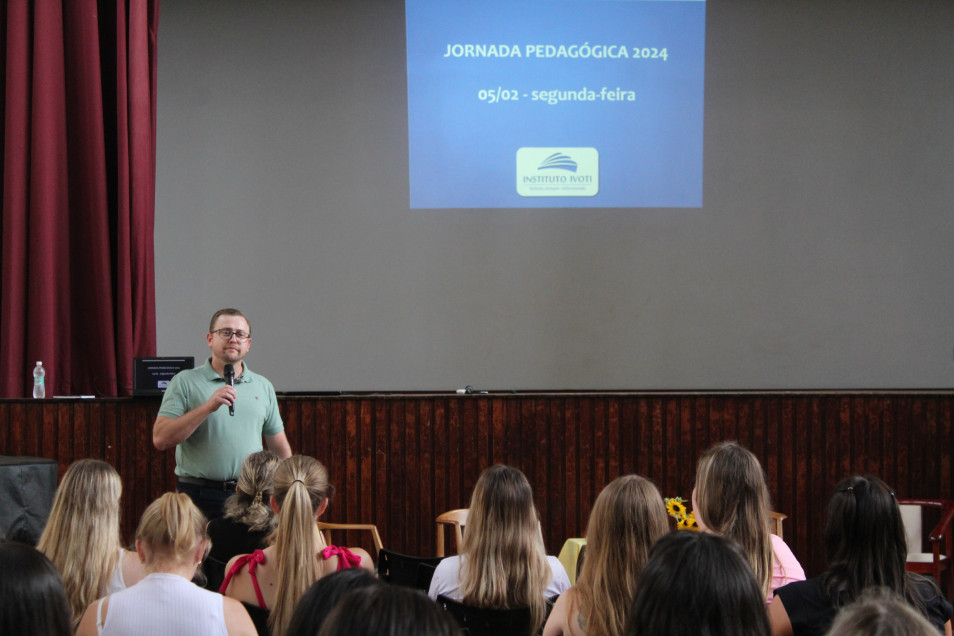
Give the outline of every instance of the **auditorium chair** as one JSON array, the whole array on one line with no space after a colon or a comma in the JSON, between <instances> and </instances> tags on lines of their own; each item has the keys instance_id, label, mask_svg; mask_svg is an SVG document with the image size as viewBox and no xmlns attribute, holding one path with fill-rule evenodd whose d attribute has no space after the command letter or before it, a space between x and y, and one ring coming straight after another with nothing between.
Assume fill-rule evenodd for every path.
<instances>
[{"instance_id":1,"label":"auditorium chair","mask_svg":"<svg viewBox=\"0 0 954 636\"><path fill-rule=\"evenodd\" d=\"M783 539L783 526L782 522L788 518L786 514L774 511L770 511L770 515L772 522L772 532L781 539Z\"/></svg>"},{"instance_id":2,"label":"auditorium chair","mask_svg":"<svg viewBox=\"0 0 954 636\"><path fill-rule=\"evenodd\" d=\"M908 571L933 576L940 586L949 600L954 593L954 568L950 562L954 554L952 539L952 522L954 522L954 503L945 499L898 499L905 530L908 551L906 567ZM928 524L935 523L926 537L924 529L926 519ZM925 551L925 537L930 545L930 551Z\"/></svg>"},{"instance_id":3,"label":"auditorium chair","mask_svg":"<svg viewBox=\"0 0 954 636\"><path fill-rule=\"evenodd\" d=\"M317 526L323 537L326 545L344 545L342 544L336 544L332 541L331 532L340 530L347 531L369 531L374 547L373 551L368 552L373 555L378 555L382 549L383 545L376 525L372 524L357 524L324 522L319 520Z\"/></svg>"},{"instance_id":4,"label":"auditorium chair","mask_svg":"<svg viewBox=\"0 0 954 636\"><path fill-rule=\"evenodd\" d=\"M378 557L377 568L379 578L387 583L414 588L427 592L437 564L441 561L443 557L425 557L409 556L384 549L380 549Z\"/></svg>"},{"instance_id":5,"label":"auditorium chair","mask_svg":"<svg viewBox=\"0 0 954 636\"><path fill-rule=\"evenodd\" d=\"M513 609L497 609L479 608L467 605L440 594L436 602L446 611L450 613L465 633L471 636L530 636L530 627L531 615L529 606Z\"/></svg>"},{"instance_id":6,"label":"auditorium chair","mask_svg":"<svg viewBox=\"0 0 954 636\"><path fill-rule=\"evenodd\" d=\"M455 548L457 553L459 553L462 539L463 528L466 524L468 513L468 509L456 509L443 513L436 518L437 530L437 556L441 557L445 556L445 529L454 528Z\"/></svg>"}]
</instances>

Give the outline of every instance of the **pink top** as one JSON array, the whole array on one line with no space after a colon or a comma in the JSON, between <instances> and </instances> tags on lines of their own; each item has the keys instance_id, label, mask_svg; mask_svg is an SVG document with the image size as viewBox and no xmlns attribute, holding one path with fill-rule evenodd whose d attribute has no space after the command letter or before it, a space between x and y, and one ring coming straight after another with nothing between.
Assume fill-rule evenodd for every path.
<instances>
[{"instance_id":1,"label":"pink top","mask_svg":"<svg viewBox=\"0 0 954 636\"><path fill-rule=\"evenodd\" d=\"M772 534L771 539L774 556L772 578L770 584L770 590L766 602L770 603L772 599L774 590L794 581L804 581L806 577L802 567L788 545L779 537Z\"/></svg>"}]
</instances>

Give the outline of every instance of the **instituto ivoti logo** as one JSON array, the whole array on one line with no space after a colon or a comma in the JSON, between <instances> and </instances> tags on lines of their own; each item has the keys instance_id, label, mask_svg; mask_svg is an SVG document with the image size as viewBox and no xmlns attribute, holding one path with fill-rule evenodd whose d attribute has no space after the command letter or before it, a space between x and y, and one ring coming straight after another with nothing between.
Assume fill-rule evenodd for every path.
<instances>
[{"instance_id":1,"label":"instituto ivoti logo","mask_svg":"<svg viewBox=\"0 0 954 636\"><path fill-rule=\"evenodd\" d=\"M573 197L594 196L599 192L599 154L595 147L564 148L524 147L517 150L516 157L516 166L517 194L528 197L541 196Z\"/></svg>"}]
</instances>

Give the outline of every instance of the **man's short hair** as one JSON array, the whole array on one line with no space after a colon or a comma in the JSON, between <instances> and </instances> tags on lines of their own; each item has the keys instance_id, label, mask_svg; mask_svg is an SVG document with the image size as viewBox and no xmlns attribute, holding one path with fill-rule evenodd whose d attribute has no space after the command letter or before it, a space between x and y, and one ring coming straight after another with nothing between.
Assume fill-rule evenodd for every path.
<instances>
[{"instance_id":1,"label":"man's short hair","mask_svg":"<svg viewBox=\"0 0 954 636\"><path fill-rule=\"evenodd\" d=\"M236 316L244 318L249 326L249 332L250 330L250 323L248 319L240 310L233 308L224 308L215 312L212 317L210 322L209 333L213 332L218 318L223 315L232 316Z\"/></svg>"}]
</instances>

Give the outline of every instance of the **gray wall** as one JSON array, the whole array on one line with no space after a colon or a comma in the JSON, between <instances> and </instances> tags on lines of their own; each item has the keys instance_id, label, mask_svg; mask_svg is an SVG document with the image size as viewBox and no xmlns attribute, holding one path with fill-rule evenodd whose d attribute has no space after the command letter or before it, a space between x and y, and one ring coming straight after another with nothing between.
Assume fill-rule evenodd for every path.
<instances>
[{"instance_id":1,"label":"gray wall","mask_svg":"<svg viewBox=\"0 0 954 636\"><path fill-rule=\"evenodd\" d=\"M159 33L159 99L156 234L158 354L205 356L207 319L220 306L238 306L251 318L254 337L248 364L271 378L279 390L449 390L469 384L482 389L672 389L937 388L954 386L954 36L954 2L805 0L794 2L715 0L708 1L704 207L699 209L408 210L403 3L389 1L163 0Z\"/></svg>"}]
</instances>

